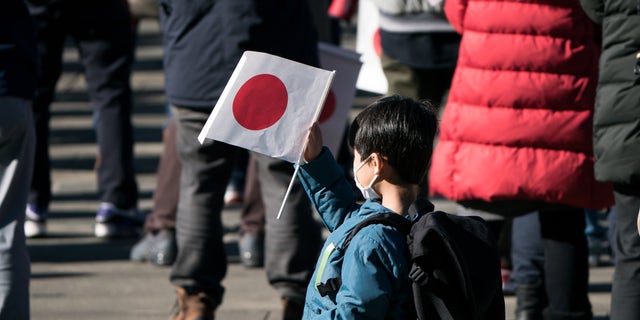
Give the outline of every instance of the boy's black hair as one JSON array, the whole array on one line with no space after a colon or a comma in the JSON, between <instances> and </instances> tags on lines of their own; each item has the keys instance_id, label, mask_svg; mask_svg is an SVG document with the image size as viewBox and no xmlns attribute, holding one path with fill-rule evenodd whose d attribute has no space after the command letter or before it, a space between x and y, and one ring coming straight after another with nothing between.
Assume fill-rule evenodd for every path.
<instances>
[{"instance_id":1,"label":"boy's black hair","mask_svg":"<svg viewBox=\"0 0 640 320\"><path fill-rule=\"evenodd\" d=\"M406 183L415 184L421 183L427 171L433 150L433 145L438 126L437 109L430 101L418 101L396 95L381 98L368 106L356 116L349 129L349 145L359 152L362 162L374 152L384 156L397 173Z\"/></svg>"}]
</instances>

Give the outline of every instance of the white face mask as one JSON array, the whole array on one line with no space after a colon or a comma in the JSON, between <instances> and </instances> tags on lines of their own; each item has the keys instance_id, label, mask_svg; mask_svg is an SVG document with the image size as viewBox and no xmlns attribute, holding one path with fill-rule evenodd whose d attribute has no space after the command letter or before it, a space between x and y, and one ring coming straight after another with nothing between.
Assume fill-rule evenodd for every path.
<instances>
[{"instance_id":1,"label":"white face mask","mask_svg":"<svg viewBox=\"0 0 640 320\"><path fill-rule=\"evenodd\" d=\"M372 187L372 186L378 177L376 173L367 187L363 187L359 182L357 178L357 171L365 165L370 159L371 158L367 158L366 160L361 163L358 167L354 169L353 176L354 174L354 180L357 187L361 192L365 200L374 199L379 199L380 197L375 191Z\"/></svg>"}]
</instances>

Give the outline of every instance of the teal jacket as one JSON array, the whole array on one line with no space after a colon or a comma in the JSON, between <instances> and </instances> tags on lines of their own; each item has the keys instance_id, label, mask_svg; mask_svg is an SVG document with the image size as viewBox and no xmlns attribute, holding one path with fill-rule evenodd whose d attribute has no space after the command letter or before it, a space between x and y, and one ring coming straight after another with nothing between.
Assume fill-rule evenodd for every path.
<instances>
[{"instance_id":1,"label":"teal jacket","mask_svg":"<svg viewBox=\"0 0 640 320\"><path fill-rule=\"evenodd\" d=\"M346 251L343 248L344 241L351 230L369 215L392 212L378 202L369 200L362 204L356 203L356 198L350 185L328 149L324 148L319 158L301 166L298 176L326 226L331 232L323 247L307 291L303 319L405 319L411 303L408 273L408 250L405 236L393 228L379 224L368 226L360 231L352 240ZM341 277L342 282L340 286L325 293L321 288L331 279Z\"/></svg>"}]
</instances>

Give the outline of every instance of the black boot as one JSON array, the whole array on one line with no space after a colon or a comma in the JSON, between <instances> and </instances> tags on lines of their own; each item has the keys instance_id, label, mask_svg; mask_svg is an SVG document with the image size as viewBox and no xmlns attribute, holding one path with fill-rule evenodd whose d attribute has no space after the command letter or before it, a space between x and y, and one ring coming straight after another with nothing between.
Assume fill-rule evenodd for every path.
<instances>
[{"instance_id":1,"label":"black boot","mask_svg":"<svg viewBox=\"0 0 640 320\"><path fill-rule=\"evenodd\" d=\"M543 312L547 305L547 300L544 286L539 285L518 285L516 289L516 320L544 320Z\"/></svg>"}]
</instances>

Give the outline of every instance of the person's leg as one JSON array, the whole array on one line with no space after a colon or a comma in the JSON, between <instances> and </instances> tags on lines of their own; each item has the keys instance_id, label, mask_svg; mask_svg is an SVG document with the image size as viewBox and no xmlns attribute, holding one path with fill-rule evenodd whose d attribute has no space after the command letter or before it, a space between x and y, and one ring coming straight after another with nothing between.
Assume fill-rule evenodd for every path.
<instances>
[{"instance_id":1,"label":"person's leg","mask_svg":"<svg viewBox=\"0 0 640 320\"><path fill-rule=\"evenodd\" d=\"M181 168L181 164L177 153L176 138L176 122L174 118L170 118L163 134L163 151L160 158L158 166L156 187L153 197L153 208L145 223L145 231L150 232L161 230L175 229L176 214L179 196L179 185Z\"/></svg>"},{"instance_id":2,"label":"person's leg","mask_svg":"<svg viewBox=\"0 0 640 320\"><path fill-rule=\"evenodd\" d=\"M260 184L256 170L256 160L254 155L250 152L247 168L246 182L244 191L245 199L242 206L239 247L240 258L242 263L245 267L262 267L264 264L264 245L265 223L265 209Z\"/></svg>"},{"instance_id":3,"label":"person's leg","mask_svg":"<svg viewBox=\"0 0 640 320\"><path fill-rule=\"evenodd\" d=\"M615 252L616 261L611 294L611 319L622 320L640 319L640 238L638 234L636 221L640 207L640 186L615 186L615 204L613 208L616 218L615 241L613 245Z\"/></svg>"},{"instance_id":4,"label":"person's leg","mask_svg":"<svg viewBox=\"0 0 640 320\"><path fill-rule=\"evenodd\" d=\"M160 157L157 173L156 187L153 196L153 205L151 213L147 215L144 226L145 234L132 248L130 254L130 260L141 262L147 261L157 265L170 265L174 262L177 251L175 236L175 226L177 206L179 197L179 186L181 166L177 153L176 138L176 120L170 117L167 126L163 132L163 151Z\"/></svg>"},{"instance_id":5,"label":"person's leg","mask_svg":"<svg viewBox=\"0 0 640 320\"><path fill-rule=\"evenodd\" d=\"M177 148L182 168L180 179L180 192L176 220L176 232L178 248L178 254L170 275L171 283L178 288L179 301L189 307L188 303L201 294L205 295L205 306L207 310L212 312L222 301L224 289L221 283L227 272L227 260L223 240L223 227L221 219L224 192L229 179L238 149L233 146L213 140L207 140L201 145L197 138L209 115L209 110L202 110L182 108L174 108L174 116L177 122Z\"/></svg>"},{"instance_id":6,"label":"person's leg","mask_svg":"<svg viewBox=\"0 0 640 320\"><path fill-rule=\"evenodd\" d=\"M35 137L30 103L26 100L17 98L0 97L0 156L0 319L29 319L29 290L30 264L24 231L24 223L25 219L24 210L26 204L33 163Z\"/></svg>"},{"instance_id":7,"label":"person's leg","mask_svg":"<svg viewBox=\"0 0 640 320\"><path fill-rule=\"evenodd\" d=\"M585 209L585 220L586 226L584 231L587 237L589 252L589 265L594 267L602 265L601 256L604 252L604 243L606 240L606 229L600 225L599 212L591 209Z\"/></svg>"},{"instance_id":8,"label":"person's leg","mask_svg":"<svg viewBox=\"0 0 640 320\"><path fill-rule=\"evenodd\" d=\"M133 130L131 122L132 100L130 77L133 58L133 33L130 16L124 2L114 1L95 1L90 3L80 2L72 6L66 7L69 12L68 23L70 32L76 41L80 52L80 60L84 67L90 100L94 111L94 119L100 158L97 165L97 187L101 203L97 211L94 233L96 237L125 237L138 236L144 222L144 215L137 211L138 191L133 164Z\"/></svg>"},{"instance_id":9,"label":"person's leg","mask_svg":"<svg viewBox=\"0 0 640 320\"><path fill-rule=\"evenodd\" d=\"M419 99L428 99L430 100L439 106L444 105L446 98L445 96L449 89L454 74L455 68L441 68L439 69L418 69L414 71L416 80L418 84L418 89L417 93Z\"/></svg>"},{"instance_id":10,"label":"person's leg","mask_svg":"<svg viewBox=\"0 0 640 320\"><path fill-rule=\"evenodd\" d=\"M588 294L588 278L589 274L587 240L584 231L585 225L584 212L582 208L567 208L561 209L543 209L539 211L541 234L543 240L545 260L544 266L545 284L549 303L547 315L549 320L562 319L592 319L592 312Z\"/></svg>"},{"instance_id":11,"label":"person's leg","mask_svg":"<svg viewBox=\"0 0 640 320\"><path fill-rule=\"evenodd\" d=\"M301 185L296 178L281 216L277 221L277 215L293 174L293 164L256 154L257 170L260 181L266 216L265 265L268 280L272 286L278 290L285 303L285 315L291 310L291 315L295 317L296 305L300 307L301 313L307 285L313 272L322 242L320 225L313 217L310 203Z\"/></svg>"},{"instance_id":12,"label":"person's leg","mask_svg":"<svg viewBox=\"0 0 640 320\"><path fill-rule=\"evenodd\" d=\"M73 23L70 30L78 44L81 61L84 67L90 99L95 111L97 142L99 146L100 162L98 169L98 189L101 201L122 209L137 208L138 192L133 165L133 130L131 122L132 96L130 85L130 77L133 59L133 35L130 16L124 3L119 1L99 1L94 3L81 4L73 8Z\"/></svg>"},{"instance_id":13,"label":"person's leg","mask_svg":"<svg viewBox=\"0 0 640 320\"><path fill-rule=\"evenodd\" d=\"M414 69L388 56L383 52L380 59L381 59L382 68L388 83L388 94L399 94L403 96L418 99L420 98L420 90Z\"/></svg>"},{"instance_id":14,"label":"person's leg","mask_svg":"<svg viewBox=\"0 0 640 320\"><path fill-rule=\"evenodd\" d=\"M615 204L610 210L607 216L607 221L608 225L607 230L607 239L609 243L610 251L609 251L611 259L610 260L613 265L615 265L615 259L616 261L615 252L616 235L617 227L616 229L617 220L616 209L615 211Z\"/></svg>"},{"instance_id":15,"label":"person's leg","mask_svg":"<svg viewBox=\"0 0 640 320\"><path fill-rule=\"evenodd\" d=\"M238 155L238 159L233 168L230 180L228 184L224 199L226 205L231 205L244 202L245 181L246 181L248 161L249 157L249 151L242 149Z\"/></svg>"},{"instance_id":16,"label":"person's leg","mask_svg":"<svg viewBox=\"0 0 640 320\"><path fill-rule=\"evenodd\" d=\"M526 320L543 319L543 311L547 305L544 276L544 246L541 238L539 216L537 212L533 212L519 217L513 218L511 238L511 251L513 271L511 275L511 280L514 284L517 300L516 311L516 320Z\"/></svg>"},{"instance_id":17,"label":"person's leg","mask_svg":"<svg viewBox=\"0 0 640 320\"><path fill-rule=\"evenodd\" d=\"M514 295L514 283L511 279L511 276L513 269L511 258L512 230L512 218L506 218L501 220L486 220L486 222L489 227L496 236L497 240L498 250L500 258L501 273L502 283L503 295Z\"/></svg>"},{"instance_id":18,"label":"person's leg","mask_svg":"<svg viewBox=\"0 0 640 320\"><path fill-rule=\"evenodd\" d=\"M36 30L36 36L38 43L38 65L37 86L32 107L36 138L32 180L28 199L27 220L25 224L25 231L28 237L46 236L46 222L51 195L51 181L49 147L49 135L50 105L54 98L56 85L62 70L62 54L65 35L63 24L60 18L60 7L54 4L39 5L27 2Z\"/></svg>"},{"instance_id":19,"label":"person's leg","mask_svg":"<svg viewBox=\"0 0 640 320\"><path fill-rule=\"evenodd\" d=\"M528 214L513 218L512 229L512 243L511 252L514 269L513 280L519 285L523 284L530 285L544 286L544 247L541 235L540 228L539 214L536 211Z\"/></svg>"}]
</instances>

